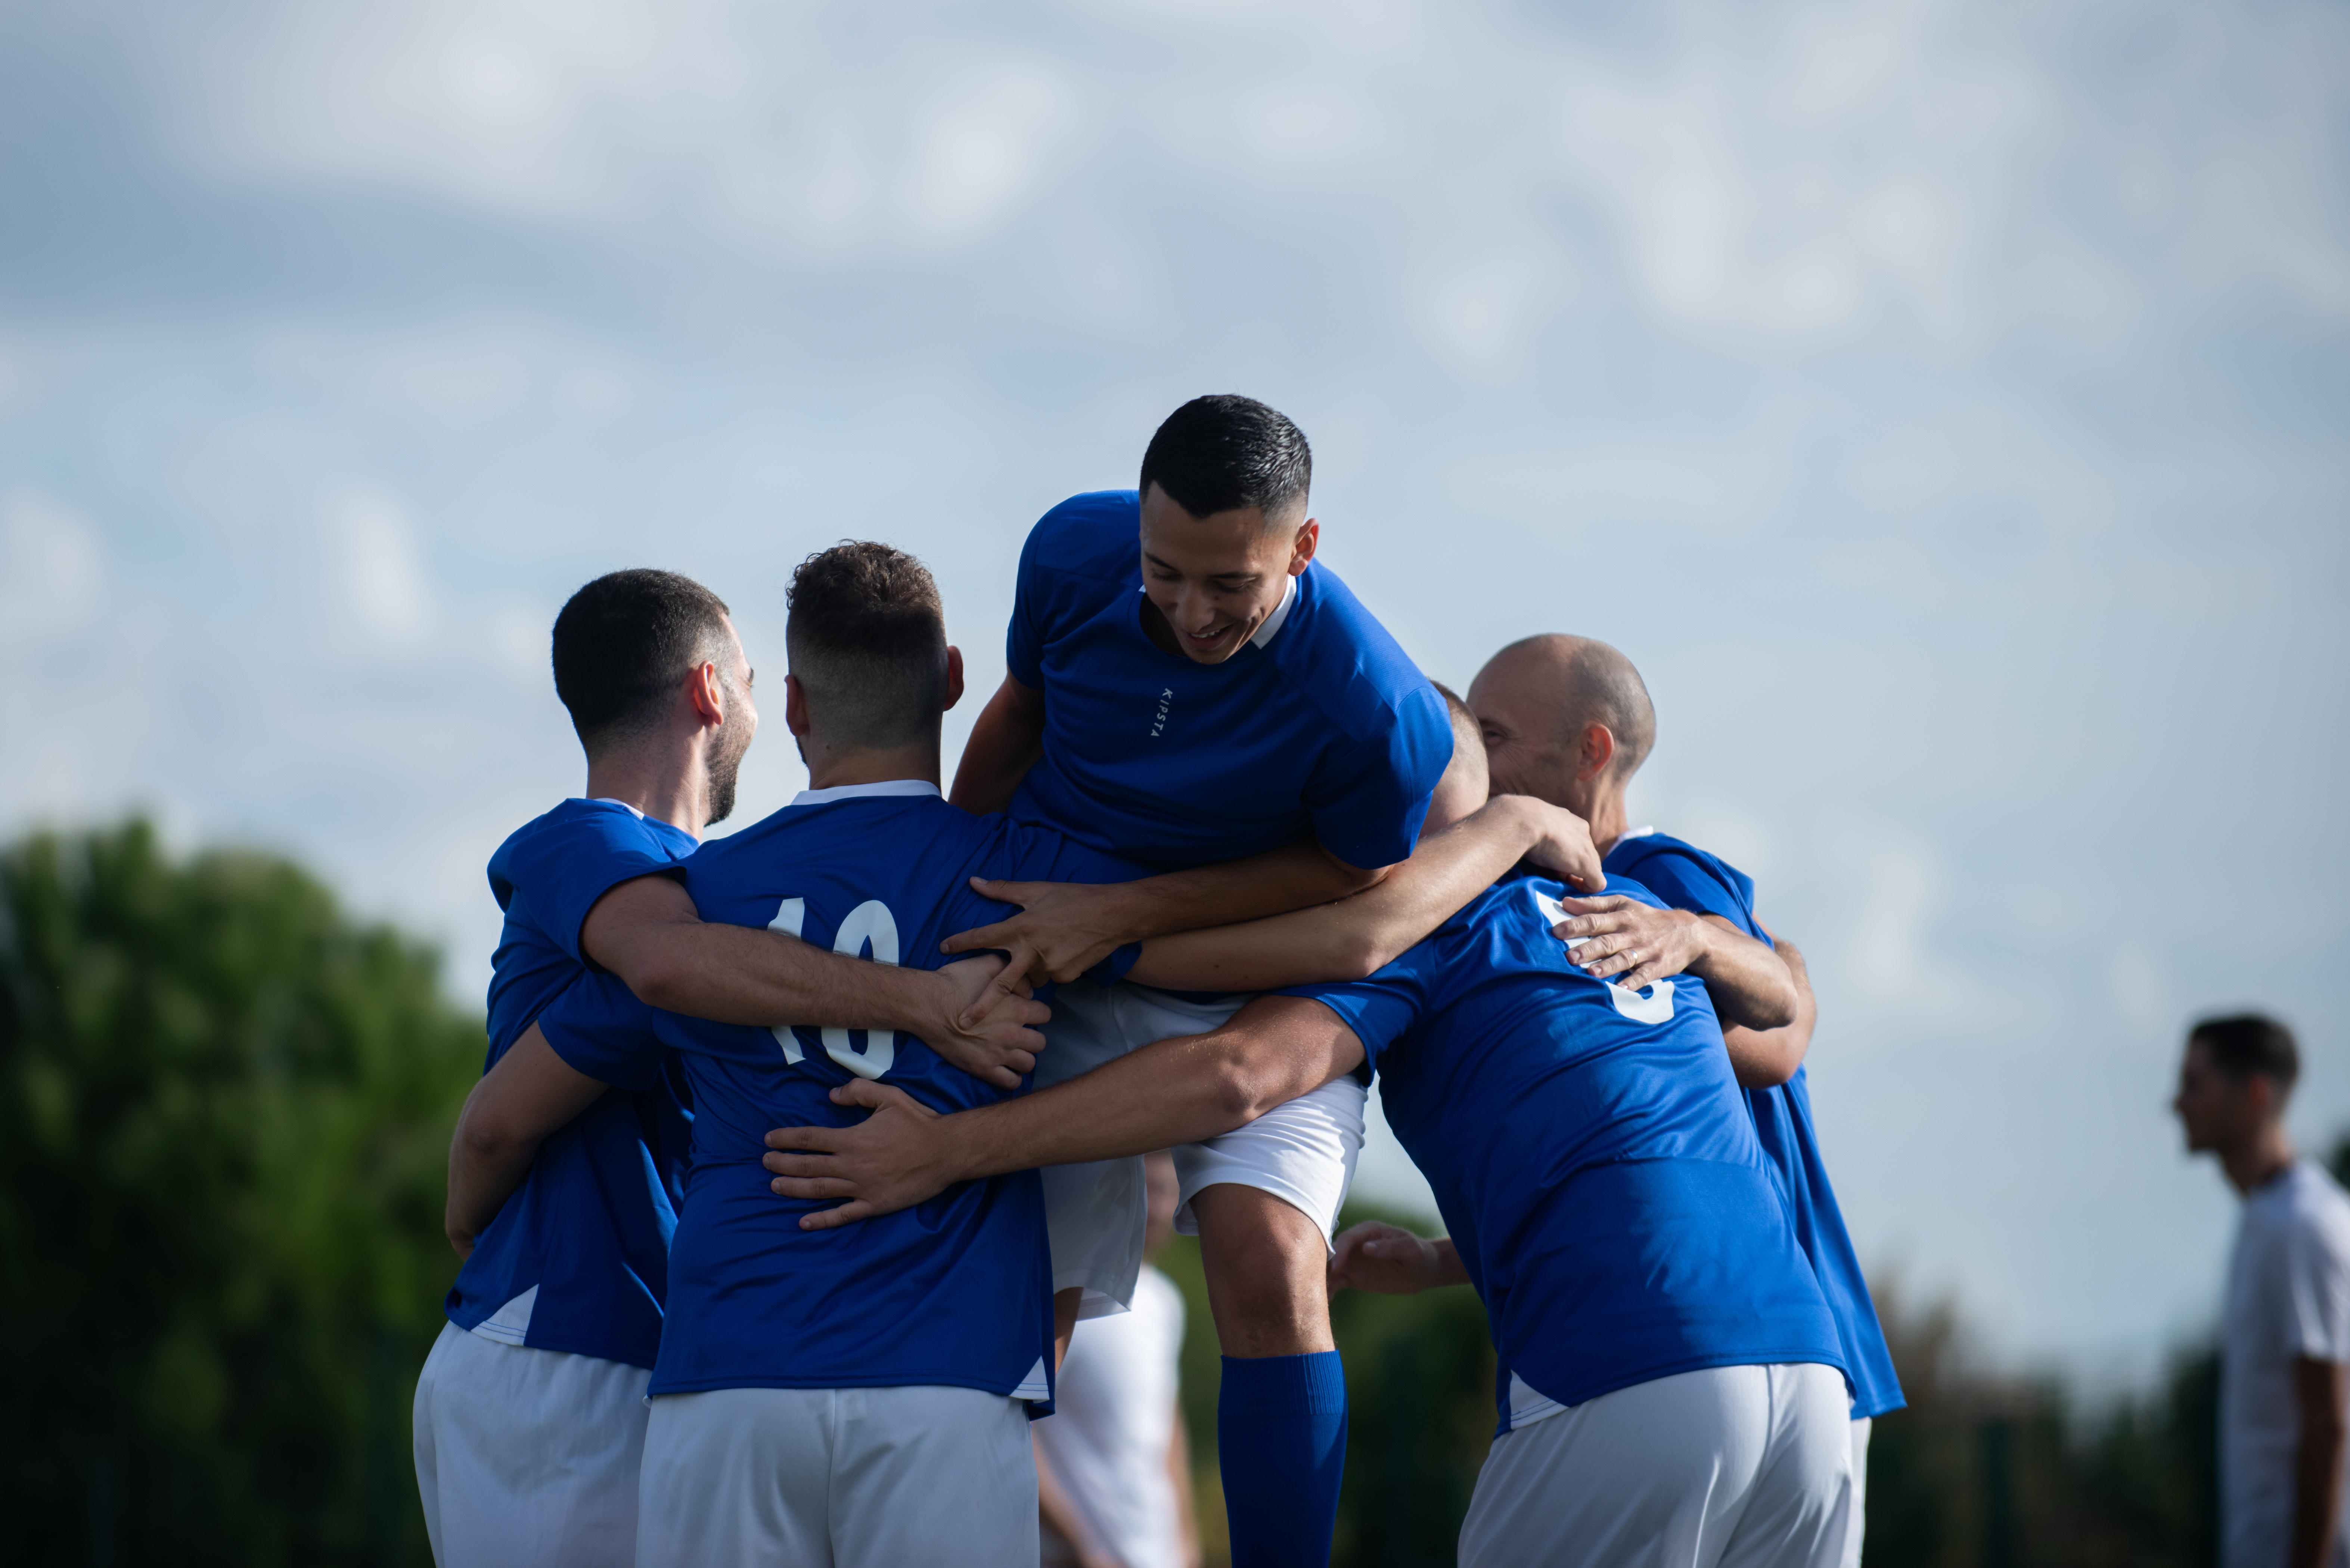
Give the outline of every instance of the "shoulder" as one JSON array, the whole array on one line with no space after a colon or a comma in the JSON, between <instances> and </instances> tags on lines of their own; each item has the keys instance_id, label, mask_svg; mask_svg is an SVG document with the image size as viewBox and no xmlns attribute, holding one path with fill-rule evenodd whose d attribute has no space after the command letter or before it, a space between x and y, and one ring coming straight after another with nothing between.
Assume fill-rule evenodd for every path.
<instances>
[{"instance_id":1,"label":"shoulder","mask_svg":"<svg viewBox=\"0 0 2350 1568\"><path fill-rule=\"evenodd\" d=\"M2350 1196L2322 1166L2304 1159L2295 1166L2281 1201L2272 1210L2275 1224L2350 1262Z\"/></svg>"},{"instance_id":2,"label":"shoulder","mask_svg":"<svg viewBox=\"0 0 2350 1568\"><path fill-rule=\"evenodd\" d=\"M1298 598L1287 623L1266 649L1295 687L1348 736L1361 741L1399 730L1442 732L1449 754L1450 723L1441 697L1390 633L1355 596L1336 573L1317 560L1299 578Z\"/></svg>"},{"instance_id":3,"label":"shoulder","mask_svg":"<svg viewBox=\"0 0 2350 1568\"><path fill-rule=\"evenodd\" d=\"M1139 572L1139 509L1138 494L1130 491L1107 491L1076 494L1049 510L1032 528L1022 551L1022 575L1045 573L1121 584L1137 578Z\"/></svg>"},{"instance_id":4,"label":"shoulder","mask_svg":"<svg viewBox=\"0 0 2350 1568\"><path fill-rule=\"evenodd\" d=\"M667 824L648 820L618 801L568 799L511 834L492 857L492 877L513 877L553 857L598 853L645 856L665 860L683 859L698 847L692 836Z\"/></svg>"},{"instance_id":5,"label":"shoulder","mask_svg":"<svg viewBox=\"0 0 2350 1568\"><path fill-rule=\"evenodd\" d=\"M1679 907L1691 898L1710 908L1726 899L1742 915L1752 909L1753 881L1714 854L1668 835L1650 833L1619 841L1603 861L1614 892L1618 876L1632 877L1647 884L1658 897L1653 901Z\"/></svg>"}]
</instances>

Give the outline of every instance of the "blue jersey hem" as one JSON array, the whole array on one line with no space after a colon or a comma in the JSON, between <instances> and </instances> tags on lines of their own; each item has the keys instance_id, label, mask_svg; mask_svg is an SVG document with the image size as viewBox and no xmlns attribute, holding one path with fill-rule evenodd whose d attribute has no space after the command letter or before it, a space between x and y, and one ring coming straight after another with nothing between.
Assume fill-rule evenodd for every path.
<instances>
[{"instance_id":1,"label":"blue jersey hem","mask_svg":"<svg viewBox=\"0 0 2350 1568\"><path fill-rule=\"evenodd\" d=\"M629 1366L650 1371L655 1366L654 1359L589 1340L567 1340L559 1342L527 1334L518 1347L573 1355ZM483 1312L473 1315L473 1322L467 1323L455 1309L444 1309L444 1314L452 1324L470 1334L494 1315L494 1312ZM496 1343L512 1344L509 1340L499 1338Z\"/></svg>"},{"instance_id":2,"label":"blue jersey hem","mask_svg":"<svg viewBox=\"0 0 2350 1568\"><path fill-rule=\"evenodd\" d=\"M1001 1380L981 1380L969 1376L946 1373L907 1373L853 1376L812 1376L800 1378L756 1376L723 1376L699 1379L665 1381L657 1375L647 1391L650 1397L741 1388L815 1389L940 1386L967 1388L1011 1398L1024 1378L1007 1384ZM1049 1411L1051 1399L1021 1401Z\"/></svg>"}]
</instances>

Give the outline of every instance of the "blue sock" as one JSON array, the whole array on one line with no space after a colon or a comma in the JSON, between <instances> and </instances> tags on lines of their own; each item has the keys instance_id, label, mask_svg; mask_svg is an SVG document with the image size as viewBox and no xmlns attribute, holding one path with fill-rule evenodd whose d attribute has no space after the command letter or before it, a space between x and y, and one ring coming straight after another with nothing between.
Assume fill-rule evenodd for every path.
<instances>
[{"instance_id":1,"label":"blue sock","mask_svg":"<svg viewBox=\"0 0 2350 1568\"><path fill-rule=\"evenodd\" d=\"M1344 1465L1347 1428L1347 1391L1340 1355L1333 1351L1299 1355L1222 1360L1218 1420L1219 1454L1230 1534L1232 1568L1327 1568Z\"/></svg>"}]
</instances>

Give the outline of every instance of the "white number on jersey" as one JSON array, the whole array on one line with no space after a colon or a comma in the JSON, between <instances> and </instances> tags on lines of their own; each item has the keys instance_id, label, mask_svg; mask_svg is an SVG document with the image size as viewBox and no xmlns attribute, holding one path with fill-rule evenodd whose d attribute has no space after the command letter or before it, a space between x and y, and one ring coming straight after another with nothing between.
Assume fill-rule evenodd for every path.
<instances>
[{"instance_id":1,"label":"white number on jersey","mask_svg":"<svg viewBox=\"0 0 2350 1568\"><path fill-rule=\"evenodd\" d=\"M842 923L835 940L835 951L858 957L869 949L874 961L896 966L900 962L899 936L891 912L879 900L868 900L858 906ZM820 1033L827 1053L838 1065L864 1078L878 1079L894 1064L895 1034L889 1031L864 1032L868 1041L863 1050L851 1045L849 1029L827 1025ZM784 899L769 929L800 939L805 920L805 899ZM805 1057L791 1026L779 1024L771 1028L787 1063L799 1064Z\"/></svg>"},{"instance_id":2,"label":"white number on jersey","mask_svg":"<svg viewBox=\"0 0 2350 1568\"><path fill-rule=\"evenodd\" d=\"M1669 1021L1674 1008L1674 984L1669 979L1654 981L1645 996L1616 983L1605 982L1610 1002L1619 1014L1641 1023L1655 1024ZM1533 892L1536 911L1546 933L1570 917L1558 901L1534 888ZM1570 953L1591 938L1572 938L1564 940Z\"/></svg>"}]
</instances>

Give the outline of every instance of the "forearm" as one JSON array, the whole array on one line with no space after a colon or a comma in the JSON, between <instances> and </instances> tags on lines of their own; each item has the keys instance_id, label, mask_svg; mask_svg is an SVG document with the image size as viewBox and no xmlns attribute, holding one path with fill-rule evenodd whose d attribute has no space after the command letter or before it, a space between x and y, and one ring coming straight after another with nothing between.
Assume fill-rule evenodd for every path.
<instances>
[{"instance_id":1,"label":"forearm","mask_svg":"<svg viewBox=\"0 0 2350 1568\"><path fill-rule=\"evenodd\" d=\"M1340 899L1371 885L1383 873L1357 871L1335 861L1308 838L1241 859L1141 879L1104 888L1107 902L1106 923L1126 943L1281 915Z\"/></svg>"},{"instance_id":2,"label":"forearm","mask_svg":"<svg viewBox=\"0 0 2350 1568\"><path fill-rule=\"evenodd\" d=\"M1469 1284L1471 1280L1459 1256L1457 1249L1450 1236L1434 1241L1438 1277L1434 1282L1439 1285Z\"/></svg>"},{"instance_id":3,"label":"forearm","mask_svg":"<svg viewBox=\"0 0 2350 1568\"><path fill-rule=\"evenodd\" d=\"M933 1029L944 1008L937 991L940 981L929 971L880 964L822 950L777 932L697 920L651 931L615 972L647 1004L721 1023L763 1026L795 1023L924 1033Z\"/></svg>"},{"instance_id":4,"label":"forearm","mask_svg":"<svg viewBox=\"0 0 2350 1568\"><path fill-rule=\"evenodd\" d=\"M1337 900L1254 920L1150 938L1128 978L1145 984L1178 989L1262 992L1294 985L1363 979L1420 940L1507 872L1539 838L1542 825L1525 796L1502 796L1418 846L1412 856L1375 886Z\"/></svg>"},{"instance_id":5,"label":"forearm","mask_svg":"<svg viewBox=\"0 0 2350 1568\"><path fill-rule=\"evenodd\" d=\"M1043 748L1044 699L1042 692L1024 688L1010 676L980 714L960 760L949 799L952 804L980 815L1007 809L1026 773L1041 759Z\"/></svg>"},{"instance_id":6,"label":"forearm","mask_svg":"<svg viewBox=\"0 0 2350 1568\"><path fill-rule=\"evenodd\" d=\"M2345 1446L2350 1446L2343 1405L2343 1369L2339 1364L2302 1359L2295 1366L2301 1419L2296 1449L2293 1543L2287 1561L2291 1568L2324 1568L2338 1528Z\"/></svg>"},{"instance_id":7,"label":"forearm","mask_svg":"<svg viewBox=\"0 0 2350 1568\"><path fill-rule=\"evenodd\" d=\"M1326 1007L1299 998L1262 998L1218 1032L1158 1042L1047 1090L941 1118L936 1130L949 1144L952 1179L971 1179L1042 1166L1077 1163L1139 1154L1220 1136L1352 1070L1363 1059L1359 1044Z\"/></svg>"},{"instance_id":8,"label":"forearm","mask_svg":"<svg viewBox=\"0 0 2350 1568\"><path fill-rule=\"evenodd\" d=\"M1792 1022L1776 1029L1756 1030L1724 1023L1723 1036L1738 1082L1744 1087L1773 1087L1789 1081L1805 1059L1816 1020L1816 1004L1801 952L1791 943L1782 939L1777 945L1796 989L1795 1016Z\"/></svg>"},{"instance_id":9,"label":"forearm","mask_svg":"<svg viewBox=\"0 0 2350 1568\"><path fill-rule=\"evenodd\" d=\"M1722 1023L1752 1030L1773 1030L1788 1026L1797 1019L1798 996L1789 963L1770 946L1729 927L1725 921L1701 917L1699 923L1705 939L1701 953L1688 965L1689 971L1703 980Z\"/></svg>"},{"instance_id":10,"label":"forearm","mask_svg":"<svg viewBox=\"0 0 2350 1568\"><path fill-rule=\"evenodd\" d=\"M472 1240L486 1229L527 1174L543 1137L510 1136L486 1124L490 1118L475 1114L484 1096L484 1085L477 1085L463 1112L451 1147L444 1227L453 1243L463 1240L460 1251L469 1251Z\"/></svg>"}]
</instances>

